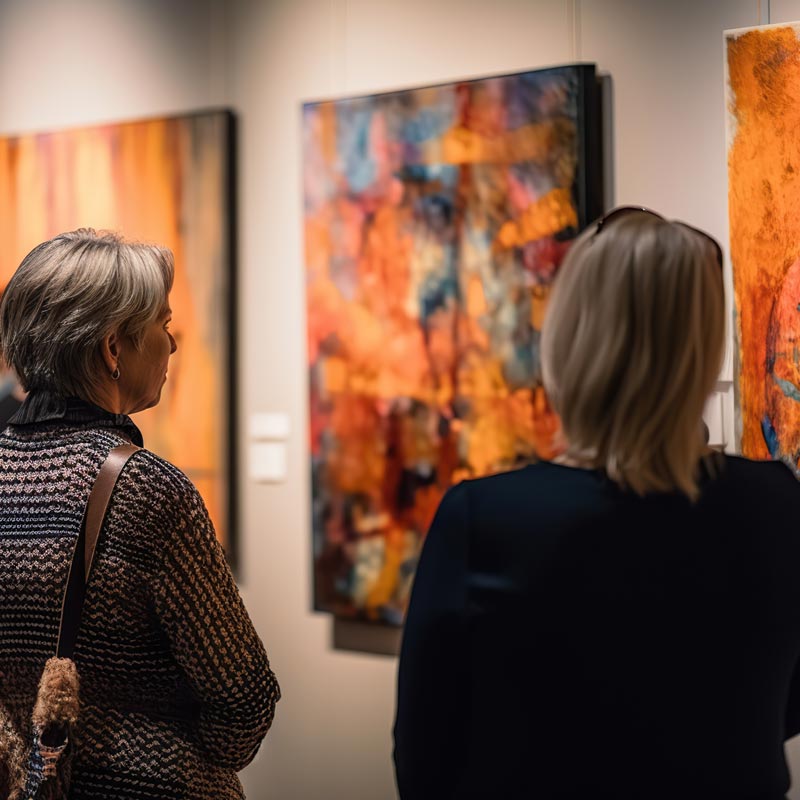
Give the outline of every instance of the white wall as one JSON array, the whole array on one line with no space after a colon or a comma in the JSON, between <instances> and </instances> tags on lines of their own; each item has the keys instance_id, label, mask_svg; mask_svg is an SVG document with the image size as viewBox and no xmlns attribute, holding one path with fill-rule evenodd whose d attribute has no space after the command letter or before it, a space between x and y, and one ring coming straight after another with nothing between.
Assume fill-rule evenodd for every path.
<instances>
[{"instance_id":1,"label":"white wall","mask_svg":"<svg viewBox=\"0 0 800 800\"><path fill-rule=\"evenodd\" d=\"M214 0L13 0L0 0L0 134L13 134L208 108L226 103L225 37L225 5Z\"/></svg>"},{"instance_id":2,"label":"white wall","mask_svg":"<svg viewBox=\"0 0 800 800\"><path fill-rule=\"evenodd\" d=\"M699 225L727 243L722 30L767 22L800 18L799 0L531 0L222 0L0 0L0 134L230 105L240 113L240 409L243 435L249 413L280 410L290 415L289 474L283 485L255 485L246 479L246 442L242 446L241 525L244 594L285 691L272 734L244 778L250 800L389 800L395 796L389 757L396 659L333 650L330 618L310 613L311 588L306 437L306 394L299 130L301 101L543 66L579 59L596 62L612 81L614 202L643 204ZM726 424L733 420L730 392L726 396ZM800 781L800 750L793 756Z\"/></svg>"}]
</instances>

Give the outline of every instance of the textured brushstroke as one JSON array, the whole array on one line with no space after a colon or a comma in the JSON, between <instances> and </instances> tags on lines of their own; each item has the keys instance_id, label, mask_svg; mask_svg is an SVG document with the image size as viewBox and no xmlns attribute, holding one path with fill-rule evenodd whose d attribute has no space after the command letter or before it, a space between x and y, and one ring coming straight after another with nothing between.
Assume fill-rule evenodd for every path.
<instances>
[{"instance_id":1,"label":"textured brushstroke","mask_svg":"<svg viewBox=\"0 0 800 800\"><path fill-rule=\"evenodd\" d=\"M797 338L800 321L797 260L800 255L800 105L800 45L797 26L784 26L730 33L727 38L729 109L729 210L736 313L737 410L741 452L749 457L779 457L796 468L800 445L800 415Z\"/></svg>"},{"instance_id":2,"label":"textured brushstroke","mask_svg":"<svg viewBox=\"0 0 800 800\"><path fill-rule=\"evenodd\" d=\"M340 615L400 623L421 542L444 491L457 480L504 470L553 453L558 424L541 387L538 343L549 287L579 225L575 192L579 140L577 71L566 68L309 105L304 108L305 245L307 277L310 386L310 444L313 468L316 605Z\"/></svg>"},{"instance_id":3,"label":"textured brushstroke","mask_svg":"<svg viewBox=\"0 0 800 800\"><path fill-rule=\"evenodd\" d=\"M228 116L222 112L0 139L0 288L5 285L22 258L34 245L63 231L81 227L116 230L133 239L160 243L174 250L176 270L172 295L173 329L180 348L170 363L169 376L158 407L136 416L148 448L183 469L200 489L223 544L227 537L228 473L227 469L228 393L228 355L229 209L227 203Z\"/></svg>"}]
</instances>

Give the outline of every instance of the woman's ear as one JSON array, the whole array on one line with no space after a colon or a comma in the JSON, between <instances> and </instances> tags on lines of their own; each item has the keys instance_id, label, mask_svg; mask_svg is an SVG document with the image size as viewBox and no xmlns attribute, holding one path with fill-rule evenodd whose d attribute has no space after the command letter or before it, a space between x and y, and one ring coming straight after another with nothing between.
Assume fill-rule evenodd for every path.
<instances>
[{"instance_id":1,"label":"woman's ear","mask_svg":"<svg viewBox=\"0 0 800 800\"><path fill-rule=\"evenodd\" d=\"M120 349L119 344L119 337L115 331L106 335L101 342L100 346L102 359L110 374L114 374L118 370Z\"/></svg>"}]
</instances>

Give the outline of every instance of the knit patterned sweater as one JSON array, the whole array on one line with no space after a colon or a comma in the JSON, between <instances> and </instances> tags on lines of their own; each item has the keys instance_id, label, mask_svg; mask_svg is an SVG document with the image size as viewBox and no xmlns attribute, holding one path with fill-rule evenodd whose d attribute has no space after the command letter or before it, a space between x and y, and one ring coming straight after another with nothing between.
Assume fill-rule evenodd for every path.
<instances>
[{"instance_id":1,"label":"knit patterned sweater","mask_svg":"<svg viewBox=\"0 0 800 800\"><path fill-rule=\"evenodd\" d=\"M228 800L244 797L236 772L251 762L272 721L279 690L264 649L244 607L202 500L193 485L178 469L144 449L131 458L118 481L98 543L74 657L81 678L81 710L71 800L163 800L169 798ZM88 494L108 451L129 438L141 445L141 436L129 418L108 413L80 401L32 396L5 432L0 435L0 696L21 725L28 725L43 664L55 652L64 584Z\"/></svg>"}]
</instances>

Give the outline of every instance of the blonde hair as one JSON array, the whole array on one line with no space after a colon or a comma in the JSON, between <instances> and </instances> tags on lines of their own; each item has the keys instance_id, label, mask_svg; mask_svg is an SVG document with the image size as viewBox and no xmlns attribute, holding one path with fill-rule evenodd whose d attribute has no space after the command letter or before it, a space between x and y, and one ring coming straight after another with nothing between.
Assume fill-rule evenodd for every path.
<instances>
[{"instance_id":1,"label":"blonde hair","mask_svg":"<svg viewBox=\"0 0 800 800\"><path fill-rule=\"evenodd\" d=\"M37 246L23 260L8 284L0 302L0 355L16 372L25 390L46 389L65 396L87 397L97 382L99 349L104 337L113 332L130 337L136 347L140 347L144 330L166 307L174 276L174 261L171 251L154 245L127 242L117 234L85 228L62 234Z\"/></svg>"},{"instance_id":2,"label":"blonde hair","mask_svg":"<svg viewBox=\"0 0 800 800\"><path fill-rule=\"evenodd\" d=\"M705 447L701 432L702 411L717 378L724 351L724 299L722 274L712 242L695 230L645 212L631 212L608 224L600 231L593 225L574 243L562 266L548 305L541 340L543 379L551 403L561 418L568 456L582 464L604 470L611 479L639 494L679 490L695 500L698 495L698 471Z\"/></svg>"}]
</instances>

